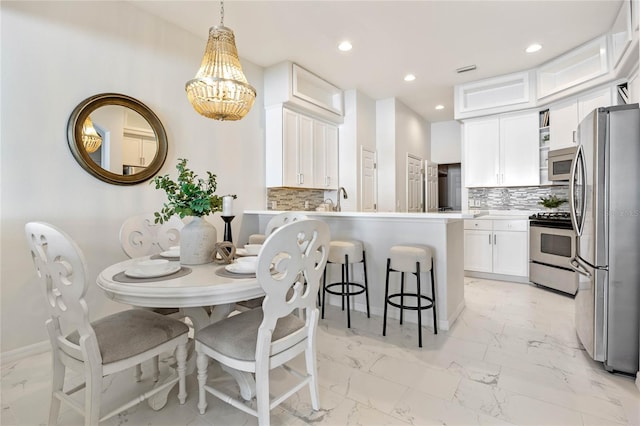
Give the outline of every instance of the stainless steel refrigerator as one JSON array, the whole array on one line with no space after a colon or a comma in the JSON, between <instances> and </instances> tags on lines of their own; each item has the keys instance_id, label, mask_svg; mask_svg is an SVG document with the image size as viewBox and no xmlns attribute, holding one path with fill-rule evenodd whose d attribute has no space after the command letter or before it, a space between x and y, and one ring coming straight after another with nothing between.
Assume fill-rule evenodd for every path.
<instances>
[{"instance_id":1,"label":"stainless steel refrigerator","mask_svg":"<svg viewBox=\"0 0 640 426\"><path fill-rule=\"evenodd\" d=\"M570 206L572 222L578 236L577 254L571 261L572 267L580 274L578 289L575 299L575 316L577 333L584 347L594 360L603 362L606 370L628 373L637 373L639 365L640 256L640 111L637 104L595 109L578 126L578 149L572 165L570 184Z\"/></svg>"}]
</instances>

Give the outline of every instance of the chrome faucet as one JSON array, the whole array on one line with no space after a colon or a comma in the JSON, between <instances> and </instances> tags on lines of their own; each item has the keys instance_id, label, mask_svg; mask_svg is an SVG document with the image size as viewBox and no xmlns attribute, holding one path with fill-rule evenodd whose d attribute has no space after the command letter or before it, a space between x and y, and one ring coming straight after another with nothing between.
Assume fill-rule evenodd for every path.
<instances>
[{"instance_id":1,"label":"chrome faucet","mask_svg":"<svg viewBox=\"0 0 640 426\"><path fill-rule=\"evenodd\" d=\"M344 199L348 199L348 196L346 191L344 187L339 187L337 197L337 201L335 210L337 211L341 211L341 199L340 195L341 191L343 193L343 197Z\"/></svg>"}]
</instances>

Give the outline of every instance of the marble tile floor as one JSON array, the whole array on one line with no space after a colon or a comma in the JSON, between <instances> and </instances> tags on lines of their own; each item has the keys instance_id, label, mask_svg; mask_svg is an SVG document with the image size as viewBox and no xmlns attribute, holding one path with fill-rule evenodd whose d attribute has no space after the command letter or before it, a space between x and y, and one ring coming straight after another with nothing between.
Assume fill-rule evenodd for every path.
<instances>
[{"instance_id":1,"label":"marble tile floor","mask_svg":"<svg viewBox=\"0 0 640 426\"><path fill-rule=\"evenodd\" d=\"M318 358L322 410L316 413L310 408L308 389L303 389L272 412L272 424L279 425L582 425L640 425L640 394L631 377L610 374L589 358L578 342L573 325L573 299L529 285L477 279L465 279L466 308L451 330L434 335L429 327L424 329L424 348L417 348L416 325L390 322L386 338L381 336L382 318L356 314L352 315L352 329L346 329L346 319L340 309L328 309L318 334ZM49 403L50 355L46 353L1 366L1 426L25 426L46 424ZM188 397L186 405L178 405L175 389L170 393L167 407L155 412L144 402L106 421L104 425L194 425L255 425L257 420L209 395L207 412L201 416L197 410L197 387L195 376L188 377ZM105 405L112 404L125 393L137 387L131 370L106 380L104 393ZM211 379L235 392L234 383L213 364L209 370ZM60 425L82 425L81 417L63 404ZM275 394L289 379L283 370L273 370L272 387ZM166 372L169 359L163 360L162 370ZM295 362L302 369L303 362ZM141 385L148 386L148 378Z\"/></svg>"}]
</instances>

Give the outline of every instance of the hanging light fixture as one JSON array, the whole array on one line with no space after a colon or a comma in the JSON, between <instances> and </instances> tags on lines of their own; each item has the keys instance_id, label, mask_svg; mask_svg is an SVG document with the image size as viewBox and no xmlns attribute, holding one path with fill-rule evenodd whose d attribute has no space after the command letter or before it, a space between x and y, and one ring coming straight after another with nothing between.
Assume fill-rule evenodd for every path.
<instances>
[{"instance_id":1,"label":"hanging light fixture","mask_svg":"<svg viewBox=\"0 0 640 426\"><path fill-rule=\"evenodd\" d=\"M99 149L102 143L102 138L98 134L92 122L88 116L87 117L83 124L82 129L82 139L83 145L88 153L93 153Z\"/></svg>"},{"instance_id":2,"label":"hanging light fixture","mask_svg":"<svg viewBox=\"0 0 640 426\"><path fill-rule=\"evenodd\" d=\"M185 87L189 101L197 112L206 117L218 120L228 120L233 121L242 119L253 106L257 92L248 82L242 70L236 49L234 33L230 28L224 27L224 4L221 0L221 25L210 27L208 40L200 67L194 79L187 82Z\"/></svg>"}]
</instances>

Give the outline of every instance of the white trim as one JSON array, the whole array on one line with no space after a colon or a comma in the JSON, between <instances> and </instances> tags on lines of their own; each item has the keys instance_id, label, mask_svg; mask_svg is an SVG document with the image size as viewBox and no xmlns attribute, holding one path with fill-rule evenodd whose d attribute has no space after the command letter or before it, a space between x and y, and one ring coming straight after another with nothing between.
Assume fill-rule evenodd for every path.
<instances>
[{"instance_id":1,"label":"white trim","mask_svg":"<svg viewBox=\"0 0 640 426\"><path fill-rule=\"evenodd\" d=\"M43 341L16 349L0 353L0 363L3 365L23 359L32 356L51 351L50 341L44 339Z\"/></svg>"}]
</instances>

